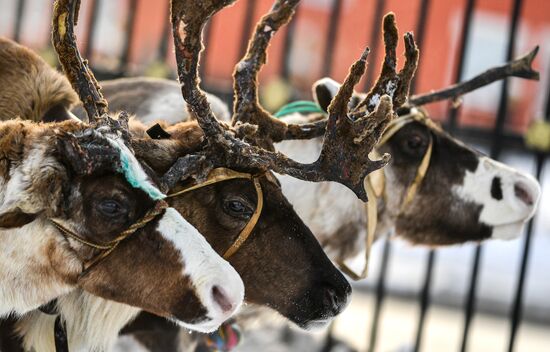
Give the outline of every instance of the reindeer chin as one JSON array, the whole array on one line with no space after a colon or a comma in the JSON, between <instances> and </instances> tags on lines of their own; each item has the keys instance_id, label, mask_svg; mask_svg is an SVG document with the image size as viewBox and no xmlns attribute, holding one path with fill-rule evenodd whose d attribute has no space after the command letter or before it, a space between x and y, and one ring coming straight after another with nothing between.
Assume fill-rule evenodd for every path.
<instances>
[{"instance_id":1,"label":"reindeer chin","mask_svg":"<svg viewBox=\"0 0 550 352\"><path fill-rule=\"evenodd\" d=\"M519 237L523 234L524 226L525 228L526 221L519 221L517 222L494 226L493 226L491 239L492 238L503 240L511 240L515 239Z\"/></svg>"}]
</instances>

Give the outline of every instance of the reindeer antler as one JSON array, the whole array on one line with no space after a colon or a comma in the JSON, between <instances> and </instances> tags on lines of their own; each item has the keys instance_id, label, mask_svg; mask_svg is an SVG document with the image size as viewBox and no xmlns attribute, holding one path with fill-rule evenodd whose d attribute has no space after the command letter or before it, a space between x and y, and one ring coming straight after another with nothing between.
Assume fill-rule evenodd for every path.
<instances>
[{"instance_id":1,"label":"reindeer antler","mask_svg":"<svg viewBox=\"0 0 550 352\"><path fill-rule=\"evenodd\" d=\"M289 22L294 13L299 0L288 0L284 1L276 1L269 13L262 17L256 26L253 36L249 42L246 54L235 67L233 76L234 80L234 99L232 125L237 128L240 124L250 123L258 126L254 134L254 143L269 148L273 148L273 142L278 142L285 139L288 125L284 122L271 116L268 112L261 107L258 97L258 74L262 67L267 61L267 49L273 35L284 25Z\"/></svg>"},{"instance_id":2,"label":"reindeer antler","mask_svg":"<svg viewBox=\"0 0 550 352\"><path fill-rule=\"evenodd\" d=\"M353 66L348 77L331 105L328 127L316 130L325 132L325 139L319 159L312 164L302 164L272 150L273 142L310 133L301 126L288 125L271 117L259 104L257 90L257 76L266 59L266 52L270 39L277 30L290 20L299 0L277 0L269 13L261 19L250 42L245 56L237 65L234 73L236 101L234 108L233 129L217 121L204 94L199 88L198 65L202 45L201 34L205 23L213 14L235 1L231 0L171 0L171 16L179 78L183 96L191 113L195 116L205 135L207 145L199 153L180 159L163 178L167 188L173 187L178 180L188 177L203 178L211 168L220 166L263 171L271 170L307 181L333 181L346 185L361 199L367 201L367 196L363 184L364 177L370 172L384 166L390 160L388 155L377 161L371 161L368 156L386 125L393 116L391 99L386 96L382 97L376 109L348 116L347 106L354 87L364 72L368 49Z\"/></svg>"},{"instance_id":3,"label":"reindeer antler","mask_svg":"<svg viewBox=\"0 0 550 352\"><path fill-rule=\"evenodd\" d=\"M409 104L418 106L443 100L450 99L455 99L465 94L492 83L496 81L510 77L516 77L538 81L540 77L539 73L532 68L532 64L538 52L539 48L537 45L534 49L520 57L501 66L493 67L474 77L468 80L437 91L417 95L410 97Z\"/></svg>"},{"instance_id":4,"label":"reindeer antler","mask_svg":"<svg viewBox=\"0 0 550 352\"><path fill-rule=\"evenodd\" d=\"M381 72L378 79L363 101L357 105L356 109L360 109L364 107L369 111L373 111L379 100L382 95L386 94L393 98L394 106L396 109L405 103L409 94L410 85L416 71L418 62L419 52L414 40L412 33L408 32L404 35L405 51L406 62L398 74L396 71L397 63L396 49L399 36L394 14L391 12L384 16L383 23L383 32L385 51L385 57L382 66Z\"/></svg>"},{"instance_id":5,"label":"reindeer antler","mask_svg":"<svg viewBox=\"0 0 550 352\"><path fill-rule=\"evenodd\" d=\"M75 34L73 28L77 23L80 4L80 0L57 0L54 5L52 29L52 41L64 71L76 92L77 92L83 104L89 118L90 122L99 121L108 111L108 106L100 91L100 87L88 65L87 61L82 59L76 44Z\"/></svg>"}]
</instances>

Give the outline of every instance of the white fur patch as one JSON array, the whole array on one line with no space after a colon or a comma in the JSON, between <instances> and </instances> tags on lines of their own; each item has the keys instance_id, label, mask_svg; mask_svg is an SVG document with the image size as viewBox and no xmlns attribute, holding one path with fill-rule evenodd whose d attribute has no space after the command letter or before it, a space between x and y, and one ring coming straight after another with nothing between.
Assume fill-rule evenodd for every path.
<instances>
[{"instance_id":1,"label":"white fur patch","mask_svg":"<svg viewBox=\"0 0 550 352\"><path fill-rule=\"evenodd\" d=\"M169 86L159 91L151 97L147 103L149 113L137 118L145 124L149 124L158 121L163 121L171 125L180 122L188 120L189 116L185 102L182 97L179 85L172 81L169 81ZM213 112L218 119L224 121L230 121L231 115L226 104L219 98L211 94L207 94L207 98L211 106Z\"/></svg>"},{"instance_id":2,"label":"white fur patch","mask_svg":"<svg viewBox=\"0 0 550 352\"><path fill-rule=\"evenodd\" d=\"M59 267L54 271L48 257L45 254L50 243L55 240L57 246L63 246L53 227L47 225L42 221L36 220L22 227L8 230L0 230L0 237L2 241L2 252L0 256L0 277L2 281L0 285L0 317L14 311L18 316L38 307L59 296L69 292L74 288L64 281L57 273L62 272L77 272L81 269L81 265L76 258L70 257L68 253L63 267Z\"/></svg>"},{"instance_id":3,"label":"white fur patch","mask_svg":"<svg viewBox=\"0 0 550 352\"><path fill-rule=\"evenodd\" d=\"M39 218L22 227L10 229L0 229L1 248L0 259L0 317L12 312L18 315L23 314L38 307L56 297L70 291L73 287L64 281L63 273L78 273L81 269L81 263L69 251L63 253L62 249L66 244L57 233L53 226L46 223L43 219ZM31 214L42 211L44 205L41 200L37 200L36 194L29 194L28 189L32 183L34 175L50 171L61 166L53 158L45 157L44 145L38 143L28 153L21 164L11 169L9 182L2 179L0 193L0 213L11 211L18 209ZM55 257L63 263L52 263L48 255L51 246L55 246L59 251ZM51 265L56 265L55 270Z\"/></svg>"},{"instance_id":4,"label":"white fur patch","mask_svg":"<svg viewBox=\"0 0 550 352\"><path fill-rule=\"evenodd\" d=\"M297 213L321 243L329 239L333 236L338 236L338 231L343 225L351 223L356 224L358 228L366 229L366 215L363 203L345 186L334 182L307 182L285 175L277 175L281 183L283 192L293 206ZM315 161L321 152L322 137L310 140L288 141L276 144L277 150L297 161L307 163ZM285 116L284 121L288 123L305 123L304 117L298 113ZM355 247L359 253L364 248L364 237L367 231L358 231ZM335 257L330 248L325 248L329 256Z\"/></svg>"},{"instance_id":5,"label":"white fur patch","mask_svg":"<svg viewBox=\"0 0 550 352\"><path fill-rule=\"evenodd\" d=\"M170 241L181 254L184 263L184 270L183 275L189 276L196 289L199 298L206 309L211 320L196 324L187 324L183 322L177 322L184 327L202 332L211 332L218 328L220 324L236 312L240 307L244 298L244 285L239 275L231 265L217 254L203 236L191 225L173 208L168 208L163 216L159 221L158 230L166 240ZM231 312L224 313L214 301L212 294L212 289L215 285L223 289L234 308Z\"/></svg>"},{"instance_id":6,"label":"white fur patch","mask_svg":"<svg viewBox=\"0 0 550 352\"><path fill-rule=\"evenodd\" d=\"M508 239L518 237L521 233L522 225L533 216L540 196L540 185L532 176L522 173L506 165L486 157L480 157L478 167L474 172L466 171L463 184L453 187L453 193L458 197L468 201L483 205L479 221L493 227L493 238ZM535 202L530 206L516 197L514 189L515 184L521 184L529 193ZM501 181L502 196L501 200L494 199L491 195L491 185L495 177L499 177Z\"/></svg>"},{"instance_id":7,"label":"white fur patch","mask_svg":"<svg viewBox=\"0 0 550 352\"><path fill-rule=\"evenodd\" d=\"M115 346L111 350L111 352L150 352L150 350L146 347L132 335L122 335L117 339Z\"/></svg>"}]
</instances>

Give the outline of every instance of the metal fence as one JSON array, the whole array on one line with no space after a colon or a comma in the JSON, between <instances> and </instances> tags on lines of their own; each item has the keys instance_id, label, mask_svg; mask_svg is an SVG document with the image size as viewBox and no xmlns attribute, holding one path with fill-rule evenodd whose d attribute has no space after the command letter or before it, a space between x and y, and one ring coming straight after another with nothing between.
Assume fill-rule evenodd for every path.
<instances>
[{"instance_id":1,"label":"metal fence","mask_svg":"<svg viewBox=\"0 0 550 352\"><path fill-rule=\"evenodd\" d=\"M495 122L492 129L473 128L458 125L461 107L449 105L444 125L452 133L464 139L473 140L489 144L491 158L498 159L504 149L513 148L534 156L536 163L535 176L540 180L546 157L544 153L527 150L524 146L522 136L504 133L504 127L508 117L509 94L509 83L506 79L501 87ZM528 225L522 248L520 269L517 274L515 294L509 316L509 324L508 351L514 351L519 328L522 321L522 306L525 294L525 286L533 232L533 221L538 221L536 216ZM372 312L373 322L368 333L368 344L370 352L376 350L383 304L388 294L386 282L388 266L392 259L392 243L386 240L383 246L380 269L374 288L375 302ZM472 328L472 320L476 312L476 294L478 286L481 261L484 251L484 245L478 245L470 265L471 269L467 294L462 308L464 316L463 329L460 350L466 351ZM431 303L430 290L432 286L434 269L436 265L437 250L431 250L427 256L423 283L417 297L419 312L413 349L419 352L422 348L422 341L427 314ZM96 69L98 78L102 79L119 77L127 75L135 26L135 14L141 0L128 0L127 18L124 34L124 44L116 68L108 71ZM453 81L458 82L463 79L466 51L472 32L472 21L476 8L476 0L465 0L463 15L461 20L462 34L460 38L456 64L454 68ZM336 41L339 27L342 20L341 11L344 0L331 0L331 13L323 56L322 75L330 75L335 53L331 49ZM506 60L511 60L517 54L514 50L518 36L518 28L522 13L522 7L527 0L512 0L508 33L504 34L507 39ZM289 79L291 62L290 53L293 46L298 44L293 42L297 20L290 23L284 35L284 40L281 63L278 69L280 78ZM415 36L420 49L425 39L427 18L433 5L432 0L420 0L416 13L410 15L416 18ZM83 55L90 59L95 40L94 36L100 0L88 0L90 8ZM381 35L377 32L384 13L390 10L385 0L371 0L374 4L374 18L371 24L369 43L371 47L378 47ZM242 28L240 53L245 53L247 40L253 28L256 0L241 0L246 2L246 9ZM165 22L157 24L162 27L156 55L159 61L164 61L169 53L171 37L168 19L168 5ZM15 9L12 36L16 41L20 39L25 8L29 4L24 0L19 0ZM540 83L547 96L544 111L545 120L550 122L550 81ZM222 87L206 84L206 89L228 99L232 99L231 92ZM365 86L370 87L374 78L374 70L368 70ZM208 26L204 36L206 44L211 38ZM207 50L202 59L205 63L209 58ZM329 349L332 341L328 338L325 349ZM203 77L208 77L208 72L202 72ZM413 92L416 86L415 81L412 86Z\"/></svg>"}]
</instances>

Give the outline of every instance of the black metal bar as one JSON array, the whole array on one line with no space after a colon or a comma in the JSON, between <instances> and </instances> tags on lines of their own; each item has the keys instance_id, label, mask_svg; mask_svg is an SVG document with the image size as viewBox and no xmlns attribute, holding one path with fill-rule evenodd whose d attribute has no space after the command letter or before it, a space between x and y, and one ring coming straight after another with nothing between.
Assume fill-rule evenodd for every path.
<instances>
[{"instance_id":1,"label":"black metal bar","mask_svg":"<svg viewBox=\"0 0 550 352\"><path fill-rule=\"evenodd\" d=\"M374 352L376 347L377 338L381 311L386 292L385 291L386 280L388 269L389 260L391 252L391 244L389 238L384 241L383 251L380 270L376 286L376 292L375 305L374 310L372 316L373 320L369 337L368 350L370 352Z\"/></svg>"},{"instance_id":2,"label":"black metal bar","mask_svg":"<svg viewBox=\"0 0 550 352\"><path fill-rule=\"evenodd\" d=\"M370 37L368 42L368 46L373 50L377 50L381 36L381 30L380 30L384 13L384 8L385 0L377 0L373 18L371 25L370 33ZM364 91L369 91L371 87L374 83L374 79L376 71L375 69L368 69L366 73L365 85L364 86Z\"/></svg>"},{"instance_id":3,"label":"black metal bar","mask_svg":"<svg viewBox=\"0 0 550 352\"><path fill-rule=\"evenodd\" d=\"M23 21L24 12L26 3L26 0L19 0L17 4L13 32L13 39L14 41L19 43L21 38L21 32Z\"/></svg>"},{"instance_id":4,"label":"black metal bar","mask_svg":"<svg viewBox=\"0 0 550 352\"><path fill-rule=\"evenodd\" d=\"M430 301L430 290L432 278L435 259L435 252L430 249L428 256L424 280L423 287L420 293L420 311L416 334L414 351L419 351L421 345L426 316ZM415 28L415 38L418 46L421 47L425 39L426 28L430 5L430 0L422 0L420 4L419 14ZM415 77L411 83L410 91L412 95L416 89L416 79Z\"/></svg>"},{"instance_id":5,"label":"black metal bar","mask_svg":"<svg viewBox=\"0 0 550 352\"><path fill-rule=\"evenodd\" d=\"M455 74L454 81L455 83L459 83L462 79L465 61L466 56L467 46L472 25L473 12L475 5L475 0L468 0L466 6L462 23L463 32L460 41L458 61ZM453 133L457 126L457 122L460 106L454 107L452 103L450 105L448 123L449 132Z\"/></svg>"},{"instance_id":6,"label":"black metal bar","mask_svg":"<svg viewBox=\"0 0 550 352\"><path fill-rule=\"evenodd\" d=\"M294 41L294 38L296 30L296 25L298 16L298 12L300 8L300 4L298 4L295 11L294 19L290 21L287 25L287 29L284 37L282 54L281 58L280 77L287 81L290 79L290 67L291 63L290 61L291 57L291 53Z\"/></svg>"},{"instance_id":7,"label":"black metal bar","mask_svg":"<svg viewBox=\"0 0 550 352\"><path fill-rule=\"evenodd\" d=\"M322 347L321 346L320 352L331 352L335 345L336 341L334 337L335 321L332 321L329 326L327 335L325 337Z\"/></svg>"},{"instance_id":8,"label":"black metal bar","mask_svg":"<svg viewBox=\"0 0 550 352\"><path fill-rule=\"evenodd\" d=\"M128 15L127 20L125 26L125 39L123 42L123 48L121 56L119 60L118 73L122 75L126 72L128 65L129 59L131 52L135 30L135 19L139 3L139 0L129 0L128 11Z\"/></svg>"},{"instance_id":9,"label":"black metal bar","mask_svg":"<svg viewBox=\"0 0 550 352\"><path fill-rule=\"evenodd\" d=\"M510 334L508 346L508 351L513 352L514 350L517 334L521 322L523 310L523 300L525 281L527 273L527 266L529 260L534 219L531 219L527 227L527 231L522 250L522 257L520 269L510 319L511 319ZM536 178L540 181L546 155L542 153L537 153L536 160ZM546 103L545 114L545 120L550 122L550 78L547 87L547 91L548 95Z\"/></svg>"},{"instance_id":10,"label":"black metal bar","mask_svg":"<svg viewBox=\"0 0 550 352\"><path fill-rule=\"evenodd\" d=\"M468 290L468 294L465 306L465 318L462 337L461 348L461 352L465 352L467 350L467 346L472 317L475 306L475 295L477 287L477 283L479 274L479 270L482 252L482 248L481 245L477 245L475 249L473 264L471 273L470 278L470 285Z\"/></svg>"},{"instance_id":11,"label":"black metal bar","mask_svg":"<svg viewBox=\"0 0 550 352\"><path fill-rule=\"evenodd\" d=\"M494 137L491 149L491 156L495 158L499 156L502 146L501 137L507 115L508 107L508 88L509 80L504 78L502 85L496 124L494 130ZM511 16L511 23L508 42L506 61L511 61L514 56L514 51L516 40L516 36L521 9L522 0L515 0Z\"/></svg>"},{"instance_id":12,"label":"black metal bar","mask_svg":"<svg viewBox=\"0 0 550 352\"><path fill-rule=\"evenodd\" d=\"M243 26L241 33L240 47L239 52L239 59L245 55L248 45L249 40L253 30L253 23L257 0L248 0L246 3L245 16Z\"/></svg>"},{"instance_id":13,"label":"black metal bar","mask_svg":"<svg viewBox=\"0 0 550 352\"><path fill-rule=\"evenodd\" d=\"M170 6L166 5L165 8L166 10L163 23L162 32L160 37L158 50L157 55L157 60L164 62L167 57L169 48L169 44L171 40L171 29Z\"/></svg>"},{"instance_id":14,"label":"black metal bar","mask_svg":"<svg viewBox=\"0 0 550 352\"><path fill-rule=\"evenodd\" d=\"M420 311L416 334L414 351L420 351L426 316L430 301L430 289L432 281L433 271L436 254L435 250L430 250L428 256L424 281L420 297Z\"/></svg>"},{"instance_id":15,"label":"black metal bar","mask_svg":"<svg viewBox=\"0 0 550 352\"><path fill-rule=\"evenodd\" d=\"M342 5L342 0L333 0L332 7L330 13L331 15L329 23L329 28L327 34L327 38L323 57L325 58L322 69L322 77L330 75L336 46L337 32L339 24Z\"/></svg>"},{"instance_id":16,"label":"black metal bar","mask_svg":"<svg viewBox=\"0 0 550 352\"><path fill-rule=\"evenodd\" d=\"M482 245L476 247L469 289L465 307L465 320L461 346L461 351L466 352L470 328L475 308L476 294L480 263L482 252ZM503 140L502 136L505 122L507 115L508 79L505 79L502 85L501 93L497 115L497 120L494 127L490 154L492 158L497 159L501 153ZM508 44L506 62L513 58L517 29L521 10L522 0L514 0L511 16L511 24L508 35Z\"/></svg>"},{"instance_id":17,"label":"black metal bar","mask_svg":"<svg viewBox=\"0 0 550 352\"><path fill-rule=\"evenodd\" d=\"M418 46L421 50L425 37L425 32L428 17L429 13L430 4L430 0L422 0L420 6L420 11L419 9L420 14L417 21L415 31L415 39ZM411 83L410 91L411 96L416 90L417 79L419 75L418 71L422 68L419 66L416 74Z\"/></svg>"},{"instance_id":18,"label":"black metal bar","mask_svg":"<svg viewBox=\"0 0 550 352\"><path fill-rule=\"evenodd\" d=\"M522 308L524 288L528 262L530 254L531 243L534 219L531 219L528 224L527 231L522 250L522 257L519 275L510 318L511 323L510 330L510 334L508 346L508 351L513 352L516 340L517 333L522 317ZM545 157L542 153L538 153L536 159L536 178L540 180L541 175L545 159Z\"/></svg>"},{"instance_id":19,"label":"black metal bar","mask_svg":"<svg viewBox=\"0 0 550 352\"><path fill-rule=\"evenodd\" d=\"M95 34L95 30L97 23L98 16L97 16L101 0L91 0L89 20L88 24L88 28L85 42L85 46L83 52L84 58L86 58L91 64L92 60L92 55L93 45Z\"/></svg>"},{"instance_id":20,"label":"black metal bar","mask_svg":"<svg viewBox=\"0 0 550 352\"><path fill-rule=\"evenodd\" d=\"M427 264L422 289L420 296L420 310L415 342L415 351L420 351L427 312L430 302L430 289L432 282L433 271L436 253L433 249L429 251ZM464 14L463 25L464 30L462 35L456 73L455 76L455 82L459 82L461 80L466 56L465 51L471 27L471 22L475 0L468 0ZM459 107L453 107L451 104L449 123L451 130L454 130L456 126L456 118L458 114ZM421 19L420 21L425 21L425 19Z\"/></svg>"}]
</instances>

